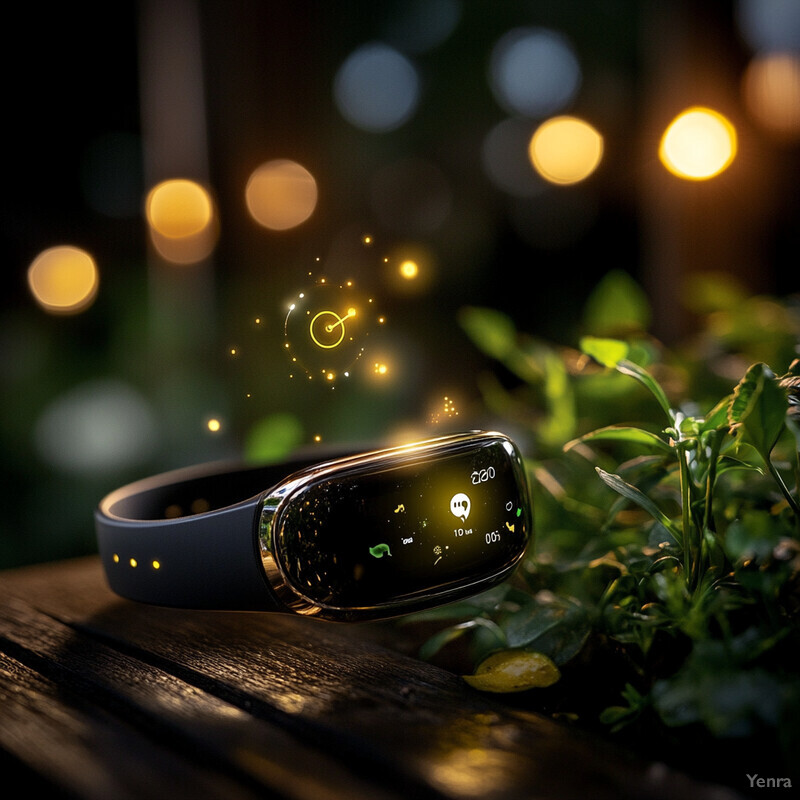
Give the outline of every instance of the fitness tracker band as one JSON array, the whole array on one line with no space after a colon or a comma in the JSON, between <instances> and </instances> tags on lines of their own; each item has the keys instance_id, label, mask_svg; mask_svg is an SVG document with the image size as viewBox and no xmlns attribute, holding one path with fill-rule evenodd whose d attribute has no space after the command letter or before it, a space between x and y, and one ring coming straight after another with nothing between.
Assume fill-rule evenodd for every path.
<instances>
[{"instance_id":1,"label":"fitness tracker band","mask_svg":"<svg viewBox=\"0 0 800 800\"><path fill-rule=\"evenodd\" d=\"M493 432L469 432L413 444L335 458L316 464L307 459L259 467L207 465L170 472L123 487L102 500L94 516L99 550L110 588L121 596L141 602L183 608L288 612L344 621L385 618L439 605L483 591L508 577L521 560L531 534L531 510L524 466L519 450L507 436Z\"/></svg>"}]
</instances>

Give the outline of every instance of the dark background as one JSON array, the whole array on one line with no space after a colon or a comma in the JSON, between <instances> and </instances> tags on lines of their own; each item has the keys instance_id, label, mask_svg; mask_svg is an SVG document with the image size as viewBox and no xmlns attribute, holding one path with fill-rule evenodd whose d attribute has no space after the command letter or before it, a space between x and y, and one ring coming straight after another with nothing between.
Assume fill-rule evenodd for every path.
<instances>
[{"instance_id":1,"label":"dark background","mask_svg":"<svg viewBox=\"0 0 800 800\"><path fill-rule=\"evenodd\" d=\"M493 424L482 408L475 375L487 365L458 326L458 311L476 304L505 311L520 329L554 342L575 345L586 298L609 269L624 270L645 288L653 309L653 333L668 344L691 332L692 318L680 301L685 277L699 270L721 270L741 280L749 291L788 295L797 291L797 141L774 140L748 117L741 98L741 77L757 46L742 25L744 3L569 0L530 2L183 2L115 3L84 11L62 3L45 11L32 4L20 8L3 50L5 144L2 231L5 277L0 326L2 501L0 568L93 551L92 508L108 490L151 472L204 460L267 452L253 444L266 424L295 444L389 441L407 433L430 435L446 428ZM491 128L509 116L493 95L486 77L492 47L505 32L519 26L545 26L568 37L581 64L583 81L567 111L591 120L605 138L605 158L591 179L573 187L540 187L527 197L512 196L495 186L482 167L482 145ZM355 280L375 297L388 322L372 338L351 379L330 385L293 379L281 348L286 303L309 282L308 272ZM386 41L407 54L421 75L421 97L413 117L394 132L360 131L341 116L331 94L335 74L352 50L369 41ZM211 188L219 213L220 239L211 259L196 267L176 268L160 262L150 248L141 204L148 188L168 177L191 177ZM710 104L735 122L741 143L737 161L714 181L690 184L668 176L655 157L661 131L680 110L694 104ZM242 187L257 164L273 158L295 159L315 175L321 196L311 220L278 235L257 226L246 213ZM26 283L27 267L39 251L62 242L83 247L95 257L100 271L100 293L91 308L75 316L48 316L33 301ZM422 292L409 293L393 282L382 259L408 243L429 253L432 277ZM439 7L456 15L449 35L427 48L417 45ZM379 382L369 369L374 359L386 359L390 373ZM79 460L84 444L96 435L99 457ZM460 416L440 414L445 396L453 400ZM424 166L421 179L408 179L408 165ZM211 415L223 422L215 435L204 424ZM798 47L798 30L785 26L786 40Z\"/></svg>"}]
</instances>

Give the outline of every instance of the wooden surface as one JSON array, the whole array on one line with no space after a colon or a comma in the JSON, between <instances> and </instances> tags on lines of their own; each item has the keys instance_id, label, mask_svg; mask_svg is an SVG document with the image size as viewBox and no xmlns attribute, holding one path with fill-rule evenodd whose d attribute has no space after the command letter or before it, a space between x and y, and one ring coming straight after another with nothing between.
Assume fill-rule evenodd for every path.
<instances>
[{"instance_id":1,"label":"wooden surface","mask_svg":"<svg viewBox=\"0 0 800 800\"><path fill-rule=\"evenodd\" d=\"M0 573L0 768L5 786L22 776L28 794L41 786L52 796L122 800L126 798L295 798L313 800L479 798L537 798L601 800L605 798L730 798L733 794L721 788L699 784L658 764L643 764L544 717L516 710L467 686L459 677L385 645L393 629L374 625L340 625L281 615L199 612L149 607L118 599L106 587L98 559L88 558Z\"/></svg>"}]
</instances>

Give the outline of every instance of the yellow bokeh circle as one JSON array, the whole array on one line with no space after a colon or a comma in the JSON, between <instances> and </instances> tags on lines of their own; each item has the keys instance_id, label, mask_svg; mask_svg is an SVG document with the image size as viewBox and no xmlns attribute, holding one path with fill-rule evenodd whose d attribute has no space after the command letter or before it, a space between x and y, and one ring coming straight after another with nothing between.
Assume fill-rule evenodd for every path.
<instances>
[{"instance_id":1,"label":"yellow bokeh circle","mask_svg":"<svg viewBox=\"0 0 800 800\"><path fill-rule=\"evenodd\" d=\"M534 133L529 143L529 158L536 171L548 182L563 185L575 184L586 179L596 170L603 156L603 138L593 126L583 120L570 116L560 116L549 119L540 125Z\"/></svg>"},{"instance_id":2,"label":"yellow bokeh circle","mask_svg":"<svg viewBox=\"0 0 800 800\"><path fill-rule=\"evenodd\" d=\"M659 146L659 158L668 171L680 178L698 181L710 179L724 171L734 160L737 150L737 138L735 128L726 117L710 108L692 107L679 114L666 129Z\"/></svg>"},{"instance_id":3,"label":"yellow bokeh circle","mask_svg":"<svg viewBox=\"0 0 800 800\"><path fill-rule=\"evenodd\" d=\"M98 290L99 278L97 267L93 258L82 249L69 245L51 247L39 254L30 265L28 271L28 285L35 299L45 310L54 313L72 314L84 310L92 303Z\"/></svg>"}]
</instances>

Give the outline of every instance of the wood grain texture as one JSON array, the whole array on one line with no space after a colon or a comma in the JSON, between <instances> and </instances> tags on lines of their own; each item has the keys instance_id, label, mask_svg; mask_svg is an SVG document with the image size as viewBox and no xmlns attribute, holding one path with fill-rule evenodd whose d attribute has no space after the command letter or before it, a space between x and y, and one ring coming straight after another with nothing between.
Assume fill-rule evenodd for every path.
<instances>
[{"instance_id":1,"label":"wood grain texture","mask_svg":"<svg viewBox=\"0 0 800 800\"><path fill-rule=\"evenodd\" d=\"M459 677L385 646L386 630L370 625L344 625L281 615L187 611L138 605L115 597L107 590L98 559L91 558L0 573L0 748L8 771L17 770L58 792L84 798L208 797L243 798L271 796L314 800L366 798L478 798L488 800L531 798L732 798L724 789L701 785L660 765L644 764L543 717L513 709L469 688Z\"/></svg>"}]
</instances>

